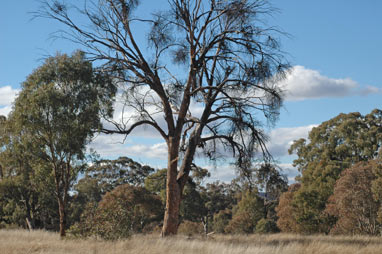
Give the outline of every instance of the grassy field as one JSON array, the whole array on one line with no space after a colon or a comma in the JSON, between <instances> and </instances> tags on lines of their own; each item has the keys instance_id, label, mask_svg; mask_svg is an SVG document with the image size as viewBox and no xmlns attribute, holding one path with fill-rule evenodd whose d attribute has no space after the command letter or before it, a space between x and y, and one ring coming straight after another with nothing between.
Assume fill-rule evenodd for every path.
<instances>
[{"instance_id":1,"label":"grassy field","mask_svg":"<svg viewBox=\"0 0 382 254\"><path fill-rule=\"evenodd\" d=\"M19 230L0 230L0 254L18 254L37 253L41 254L52 253L73 253L77 254L81 253L98 254L134 253L138 254L155 253L180 253L184 254L193 253L202 254L206 253L215 254L238 254L257 253L265 254L272 253L285 254L312 253L323 254L327 253L333 254L342 253L346 254L373 253L382 253L382 238L376 237L364 237L360 236L348 237L318 236L302 236L282 234L266 235L234 236L216 236L212 239L205 240L201 238L189 238L184 236L162 239L158 235L142 236L135 236L128 240L112 242L108 242L95 239L84 240L72 239L60 240L58 234L42 231L35 231L31 232Z\"/></svg>"}]
</instances>

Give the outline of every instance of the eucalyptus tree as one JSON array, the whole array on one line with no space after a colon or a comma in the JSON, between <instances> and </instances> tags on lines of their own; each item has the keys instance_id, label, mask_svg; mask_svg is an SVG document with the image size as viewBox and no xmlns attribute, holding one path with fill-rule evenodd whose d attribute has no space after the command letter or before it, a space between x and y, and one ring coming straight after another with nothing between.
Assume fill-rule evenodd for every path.
<instances>
[{"instance_id":1,"label":"eucalyptus tree","mask_svg":"<svg viewBox=\"0 0 382 254\"><path fill-rule=\"evenodd\" d=\"M296 179L301 183L301 187L293 196L293 201L289 204L294 206L295 215L301 231L310 233L323 232L329 232L331 228L336 222L336 218L329 216L325 211L328 199L333 193L336 182L340 177L342 172L358 163L376 159L381 157L382 135L382 110L376 109L368 114L363 115L358 112L343 114L343 113L327 121L312 129L307 139L301 139L294 141L288 152L297 154L298 158L293 162L302 175Z\"/></svg>"},{"instance_id":2,"label":"eucalyptus tree","mask_svg":"<svg viewBox=\"0 0 382 254\"><path fill-rule=\"evenodd\" d=\"M58 54L54 57L47 58L43 65L33 71L22 85L22 89L15 101L9 118L15 138L14 142L20 143L26 148L23 152L34 158L42 161L50 166L55 185L55 195L58 203L60 220L60 235L65 237L66 213L66 208L68 201L68 192L77 175L80 164L79 162L84 159L85 147L90 141L94 132L102 128L100 118L101 113L111 115L111 99L114 95L115 88L109 76L92 68L92 64L84 59L84 54L79 51L70 56L63 54Z\"/></svg>"},{"instance_id":3,"label":"eucalyptus tree","mask_svg":"<svg viewBox=\"0 0 382 254\"><path fill-rule=\"evenodd\" d=\"M98 60L104 69L112 71L119 82L125 89L124 104L133 113L124 116L118 121L109 120L115 127L102 130L106 133L129 135L134 130L147 125L157 131L167 144L168 153L166 205L162 235L177 234L179 210L183 190L192 167L193 160L198 148L211 158L215 159L220 156L226 157L228 151L236 158L238 168L245 169L259 150L269 157L265 144L266 138L262 128L265 122L273 122L277 118L282 101L280 89L277 85L277 81L288 67L279 46L279 31L266 23L266 17L273 11L267 0L167 0L167 11L155 13L150 17L134 15L140 1L136 0L90 0L79 6L58 0L45 0L41 9L37 11L36 16L54 19L66 25L68 30L63 30L61 36L82 44L90 59ZM141 42L142 31L147 28L148 45Z\"/></svg>"}]
</instances>

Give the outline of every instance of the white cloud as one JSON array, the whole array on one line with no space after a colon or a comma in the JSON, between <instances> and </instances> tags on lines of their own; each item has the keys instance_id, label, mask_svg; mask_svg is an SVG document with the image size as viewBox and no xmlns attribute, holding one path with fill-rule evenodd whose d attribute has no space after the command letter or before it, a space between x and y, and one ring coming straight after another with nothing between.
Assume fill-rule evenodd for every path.
<instances>
[{"instance_id":1,"label":"white cloud","mask_svg":"<svg viewBox=\"0 0 382 254\"><path fill-rule=\"evenodd\" d=\"M148 145L134 145L126 147L125 151L125 155L126 154L130 156L133 156L145 158L150 158L154 159L167 160L167 147L166 143L156 143L158 144Z\"/></svg>"},{"instance_id":2,"label":"white cloud","mask_svg":"<svg viewBox=\"0 0 382 254\"><path fill-rule=\"evenodd\" d=\"M292 145L293 141L297 140L301 138L307 138L309 132L312 128L318 125L309 125L305 126L286 128L280 128L272 130L270 134L270 139L267 145L270 152L274 157L279 157L283 156L288 155L288 148Z\"/></svg>"},{"instance_id":3,"label":"white cloud","mask_svg":"<svg viewBox=\"0 0 382 254\"><path fill-rule=\"evenodd\" d=\"M10 86L2 86L4 87L0 87L0 115L3 115L7 116L11 110L12 106L11 105L16 97L18 92L20 91L19 89L15 89Z\"/></svg>"},{"instance_id":4,"label":"white cloud","mask_svg":"<svg viewBox=\"0 0 382 254\"><path fill-rule=\"evenodd\" d=\"M200 167L207 169L208 169L211 174L211 178L206 179L209 183L217 181L228 183L233 179L236 177L235 170L234 166L229 164L230 163L224 163L226 164L216 165L204 165Z\"/></svg>"},{"instance_id":5,"label":"white cloud","mask_svg":"<svg viewBox=\"0 0 382 254\"><path fill-rule=\"evenodd\" d=\"M358 95L365 95L377 93L381 93L382 89L374 86L361 87L357 82L349 78L339 79L330 78L322 75L316 70L307 69L302 66L294 66L287 75L286 79L281 82L280 85L285 91L287 101L295 101L319 98L338 97L342 97Z\"/></svg>"},{"instance_id":6,"label":"white cloud","mask_svg":"<svg viewBox=\"0 0 382 254\"><path fill-rule=\"evenodd\" d=\"M88 146L89 149L94 149L97 153L101 155L101 157L117 157L121 156L125 154L126 145L122 143L123 139L123 136L119 135L114 135L98 134Z\"/></svg>"},{"instance_id":7,"label":"white cloud","mask_svg":"<svg viewBox=\"0 0 382 254\"><path fill-rule=\"evenodd\" d=\"M12 108L10 105L9 106L1 107L0 108L0 115L7 116L10 112Z\"/></svg>"},{"instance_id":8,"label":"white cloud","mask_svg":"<svg viewBox=\"0 0 382 254\"><path fill-rule=\"evenodd\" d=\"M136 158L143 158L158 159L167 160L167 148L166 143L160 143L147 145L141 144L132 144L132 140L123 140L124 137L121 135L112 135L100 134L89 144L89 148L93 149L99 154L103 157L133 156Z\"/></svg>"},{"instance_id":9,"label":"white cloud","mask_svg":"<svg viewBox=\"0 0 382 254\"><path fill-rule=\"evenodd\" d=\"M0 106L7 106L11 105L14 100L16 96L19 91L18 89L14 89L10 86L2 86L4 87L0 87Z\"/></svg>"},{"instance_id":10,"label":"white cloud","mask_svg":"<svg viewBox=\"0 0 382 254\"><path fill-rule=\"evenodd\" d=\"M290 184L291 184L295 182L295 177L300 174L298 171L292 164L288 163L282 163L277 165L281 168L281 173L287 176L288 182Z\"/></svg>"}]
</instances>

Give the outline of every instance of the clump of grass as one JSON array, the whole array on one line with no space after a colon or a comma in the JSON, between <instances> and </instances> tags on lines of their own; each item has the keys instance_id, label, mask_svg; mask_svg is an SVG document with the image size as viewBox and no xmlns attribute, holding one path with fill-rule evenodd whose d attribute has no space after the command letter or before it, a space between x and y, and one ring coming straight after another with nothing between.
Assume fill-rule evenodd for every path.
<instances>
[{"instance_id":1,"label":"clump of grass","mask_svg":"<svg viewBox=\"0 0 382 254\"><path fill-rule=\"evenodd\" d=\"M104 254L134 253L145 254L183 253L186 254L196 253L201 254L247 254L251 253L260 254L276 253L277 254L293 254L304 253L335 254L344 253L348 254L371 253L382 253L382 239L377 237L355 236L324 236L320 235L306 236L293 235L289 234L255 235L246 236L234 235L215 235L213 239L205 239L202 237L195 237L191 238L184 236L179 236L162 239L159 235L136 235L127 240L113 241L105 241L97 239L69 239L61 240L58 234L44 231L34 231L30 232L22 230L0 230L0 253L5 254L34 253L45 254L50 253L65 254Z\"/></svg>"}]
</instances>

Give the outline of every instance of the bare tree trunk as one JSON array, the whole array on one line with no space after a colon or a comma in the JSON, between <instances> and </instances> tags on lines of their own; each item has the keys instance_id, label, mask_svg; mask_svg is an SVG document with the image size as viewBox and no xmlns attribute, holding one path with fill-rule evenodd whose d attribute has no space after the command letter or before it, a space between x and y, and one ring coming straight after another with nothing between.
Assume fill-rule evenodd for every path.
<instances>
[{"instance_id":1,"label":"bare tree trunk","mask_svg":"<svg viewBox=\"0 0 382 254\"><path fill-rule=\"evenodd\" d=\"M64 201L59 198L58 197L59 208L59 212L60 232L59 230L61 239L62 238L66 236L65 228L66 226L66 215Z\"/></svg>"},{"instance_id":2,"label":"bare tree trunk","mask_svg":"<svg viewBox=\"0 0 382 254\"><path fill-rule=\"evenodd\" d=\"M28 217L27 215L26 220L26 224L29 231L32 231L33 229L32 223L31 222L29 218Z\"/></svg>"},{"instance_id":3,"label":"bare tree trunk","mask_svg":"<svg viewBox=\"0 0 382 254\"><path fill-rule=\"evenodd\" d=\"M209 220L208 215L204 216L203 216L201 220L203 225L205 237L207 237L208 233L208 226Z\"/></svg>"},{"instance_id":4,"label":"bare tree trunk","mask_svg":"<svg viewBox=\"0 0 382 254\"><path fill-rule=\"evenodd\" d=\"M179 211L181 199L181 193L182 191L177 181L177 173L178 155L179 141L175 141L170 138L168 146L168 167L167 171L166 194L166 207L162 231L162 237L177 234L177 232L179 221Z\"/></svg>"}]
</instances>

